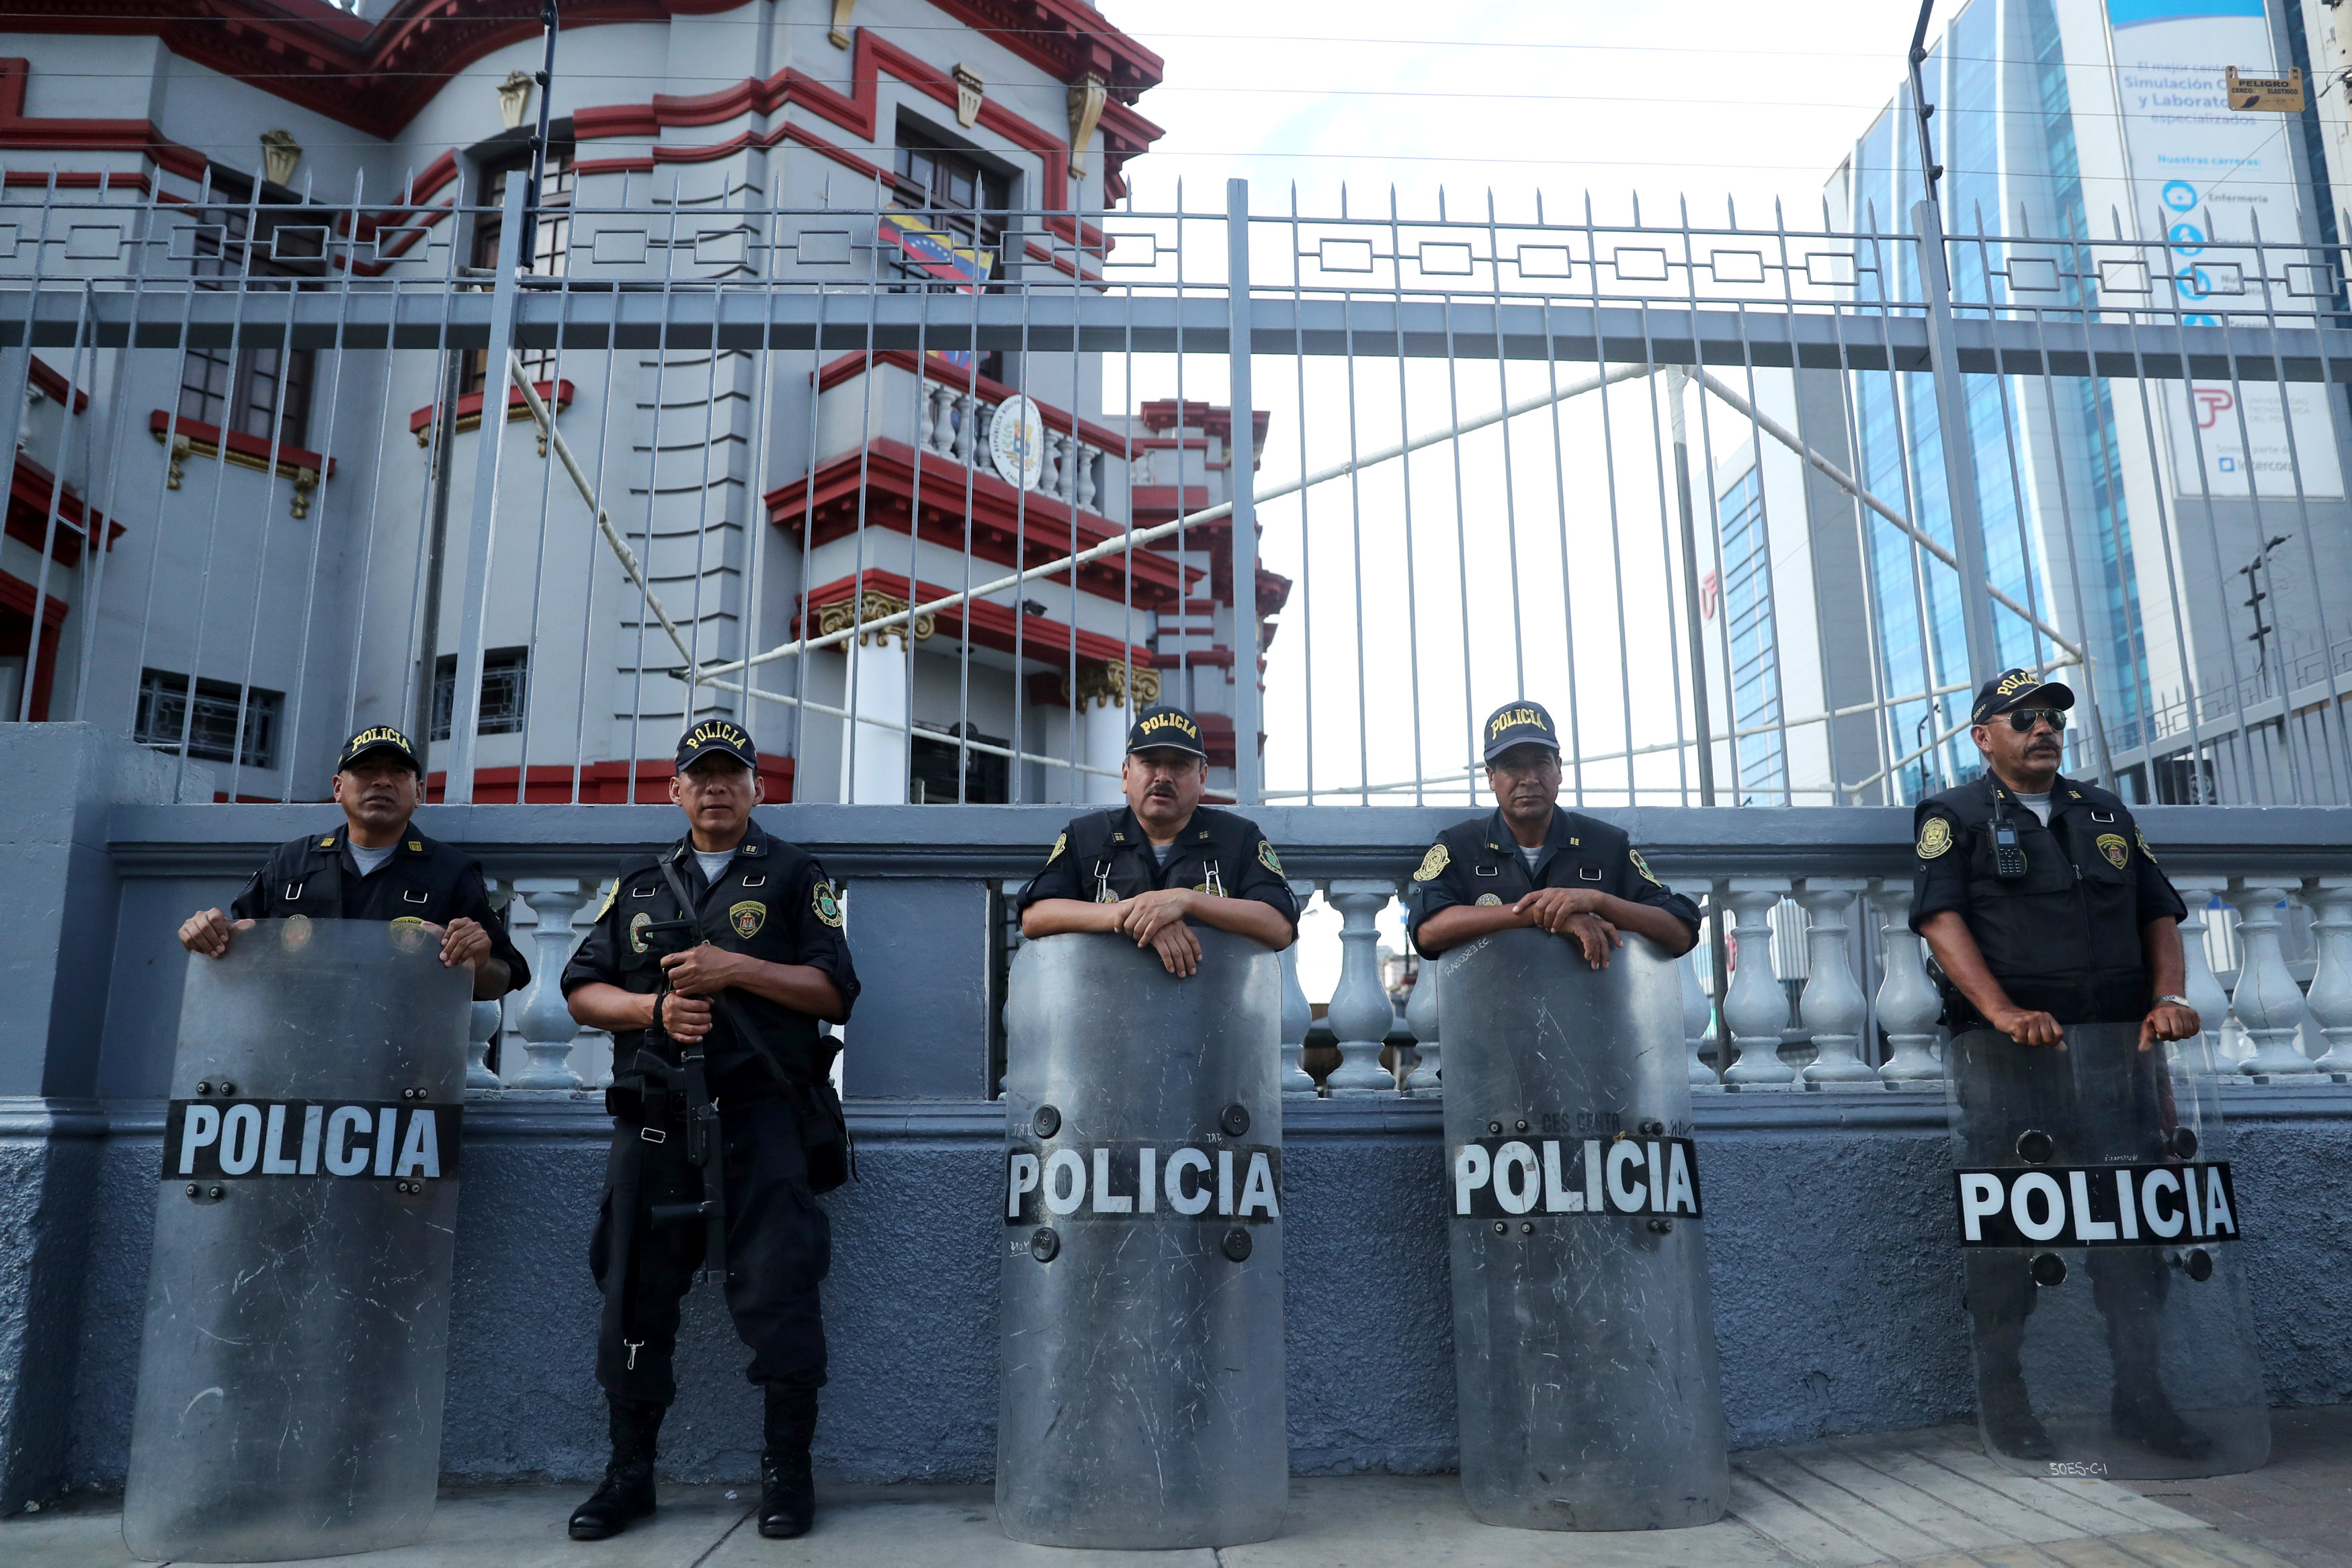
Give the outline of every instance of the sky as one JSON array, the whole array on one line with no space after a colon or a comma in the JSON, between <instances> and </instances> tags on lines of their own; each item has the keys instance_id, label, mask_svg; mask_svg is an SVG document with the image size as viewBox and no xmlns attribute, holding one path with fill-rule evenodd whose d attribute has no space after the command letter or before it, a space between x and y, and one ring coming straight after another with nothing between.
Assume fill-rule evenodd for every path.
<instances>
[{"instance_id":1,"label":"sky","mask_svg":"<svg viewBox=\"0 0 2352 1568\"><path fill-rule=\"evenodd\" d=\"M1685 201L1695 223L1770 224L1776 199L1791 225L1818 224L1822 183L1895 89L1915 16L1903 6L1819 0L1805 5L1473 3L1196 0L1184 7L1103 0L1107 16L1164 57L1166 78L1139 106L1167 135L1127 167L1137 209L1222 210L1228 177L1250 180L1253 212L1385 213L1391 199L1407 217L1483 218L1581 221L1588 198L1601 221L1674 222ZM1461 764L1471 723L1522 687L1548 696L1562 724L1581 720L1594 753L1674 737L1685 696L1670 669L1640 658L1640 629L1663 618L1678 580L1664 539L1664 399L1640 381L1569 405L1556 428L1549 412L1487 432L1416 460L1409 485L1397 464L1263 511L1265 564L1300 581L1269 655L1269 789L1304 784L1310 697L1318 786L1425 778ZM1261 486L1544 389L1544 368L1412 366L1284 361L1258 366L1256 402L1274 414ZM1301 925L1300 983L1311 1000L1328 997L1340 969L1337 916L1318 903ZM1110 366L1106 406L1180 391L1174 360ZM1223 361L1185 365L1182 395L1224 402ZM1708 431L1693 430L1702 486L1713 433L1738 438L1719 405ZM1675 760L1660 758L1636 781L1676 789ZM1395 906L1379 922L1384 946L1404 946ZM1619 658L1619 620L1634 629L1633 660ZM1403 734L1402 713L1418 713L1426 735Z\"/></svg>"}]
</instances>

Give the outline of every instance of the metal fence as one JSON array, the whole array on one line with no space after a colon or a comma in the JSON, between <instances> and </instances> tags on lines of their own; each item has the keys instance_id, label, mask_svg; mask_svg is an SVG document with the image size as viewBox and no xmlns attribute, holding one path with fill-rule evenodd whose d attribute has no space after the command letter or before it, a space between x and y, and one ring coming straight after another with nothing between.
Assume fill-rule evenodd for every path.
<instances>
[{"instance_id":1,"label":"metal fence","mask_svg":"<svg viewBox=\"0 0 2352 1568\"><path fill-rule=\"evenodd\" d=\"M339 204L223 173L188 197L138 184L9 189L0 204L0 381L26 385L0 582L0 691L19 718L87 718L205 767L223 799L317 799L335 741L362 723L399 723L429 745L436 799L583 801L658 799L675 735L698 715L739 716L773 758L768 784L805 800L1077 800L1108 796L1135 701L1187 702L1227 738L1214 788L1245 803L1462 802L1478 798L1476 723L1519 695L1549 702L1568 733L1568 797L1591 805L1897 803L1971 771L1968 694L2007 664L2053 673L2081 688L2068 767L2144 800L2338 803L2352 798L2347 553L2345 254L2303 243L2237 243L2042 236L1976 213L1953 235L1934 205L1859 225L1505 203L1269 211L1236 181L1213 204L1088 214L912 208L887 180L794 208L678 179L565 168L484 192L457 174Z\"/></svg>"}]
</instances>

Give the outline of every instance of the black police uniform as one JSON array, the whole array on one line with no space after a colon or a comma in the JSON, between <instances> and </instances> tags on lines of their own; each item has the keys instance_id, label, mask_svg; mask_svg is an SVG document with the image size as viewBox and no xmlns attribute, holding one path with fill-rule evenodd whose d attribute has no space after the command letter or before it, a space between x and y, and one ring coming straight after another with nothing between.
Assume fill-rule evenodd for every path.
<instances>
[{"instance_id":1,"label":"black police uniform","mask_svg":"<svg viewBox=\"0 0 2352 1568\"><path fill-rule=\"evenodd\" d=\"M803 1122L815 1120L835 1049L812 1016L733 988L718 997L705 1049L720 1129L727 1301L739 1334L753 1352L747 1375L752 1383L813 1392L825 1383L826 1357L818 1288L830 1265L830 1222L811 1191ZM688 1160L685 1133L688 1106L675 1044L633 1030L614 1037L614 1082L607 1102L617 1121L589 1261L605 1301L598 1347L597 1379L613 1399L666 1406L677 1393L672 1365L681 1300L705 1260L706 1228L698 1220L652 1221L655 1207L692 1207L704 1197L702 1176ZM847 1008L859 994L835 888L814 856L767 833L753 821L715 887L706 882L688 839L677 841L657 860L627 865L561 977L564 993L593 981L650 995L661 985L660 957L635 933L650 923L691 916L710 946L773 963L811 966L827 973ZM682 884L692 907L681 908L664 867Z\"/></svg>"},{"instance_id":2,"label":"black police uniform","mask_svg":"<svg viewBox=\"0 0 2352 1568\"><path fill-rule=\"evenodd\" d=\"M234 920L295 916L445 925L462 917L479 923L489 937L494 956L507 965L512 988L520 989L530 982L530 968L510 939L499 913L491 906L478 862L410 827L376 871L363 875L350 849L347 823L331 831L295 840L277 847L228 907Z\"/></svg>"},{"instance_id":3,"label":"black police uniform","mask_svg":"<svg viewBox=\"0 0 2352 1568\"><path fill-rule=\"evenodd\" d=\"M1024 888L1017 901L1020 913L1040 900L1063 899L1110 904L1155 890L1187 888L1221 896L1253 899L1277 909L1296 931L1298 915L1297 901L1286 882L1277 854L1256 825L1243 816L1213 808L1199 807L1176 838L1164 866L1131 808L1089 813L1070 821L1042 868Z\"/></svg>"},{"instance_id":4,"label":"black police uniform","mask_svg":"<svg viewBox=\"0 0 2352 1568\"><path fill-rule=\"evenodd\" d=\"M2139 1022L2154 1002L2140 928L2157 918L2185 916L2185 904L2159 868L2128 808L2112 792L2060 776L2053 781L2048 826L1992 774L1921 800L1915 810L1914 931L1943 910L1959 911L1991 975L2019 1009L2050 1013L2061 1025ZM2100 1120L2143 1132L2152 1159L2173 1117L2162 1054L2070 1040L2068 1056L2019 1044L1995 1031L1958 988L1945 982L1945 1020L1955 1035L1950 1061L1959 1109L1959 1141L1968 1157L2003 1162L2028 1125L2053 1135L2063 1164L2078 1160L2089 1139L2075 1086L2086 1080L2102 1085ZM2094 1301L2107 1319L2118 1412L2175 1451L2194 1451L2203 1437L2180 1423L2157 1379L2156 1313L2169 1287L2168 1271L2152 1248L2089 1250ZM2042 1457L2044 1445L2025 1403L2021 1353L2024 1326L2039 1294L2024 1262L2010 1255L1971 1251L1966 1258L1967 1293L1988 1423L2022 1458ZM2013 829L2025 862L2021 875L1998 875L1993 833L2002 821Z\"/></svg>"},{"instance_id":5,"label":"black police uniform","mask_svg":"<svg viewBox=\"0 0 2352 1568\"><path fill-rule=\"evenodd\" d=\"M1552 821L1531 872L1500 810L1443 831L1415 872L1404 901L1409 933L1424 956L1434 956L1419 942L1422 923L1441 910L1458 905L1505 906L1542 887L1582 888L1664 910L1690 927L1695 938L1702 917L1694 903L1657 880L1623 831L1593 817L1555 806Z\"/></svg>"}]
</instances>

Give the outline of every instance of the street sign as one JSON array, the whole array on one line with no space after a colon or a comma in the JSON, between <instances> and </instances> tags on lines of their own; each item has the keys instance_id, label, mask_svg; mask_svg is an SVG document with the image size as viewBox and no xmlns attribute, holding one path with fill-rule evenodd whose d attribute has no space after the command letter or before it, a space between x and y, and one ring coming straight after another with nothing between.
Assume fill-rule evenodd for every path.
<instances>
[{"instance_id":1,"label":"street sign","mask_svg":"<svg viewBox=\"0 0 2352 1568\"><path fill-rule=\"evenodd\" d=\"M2286 78L2242 76L2234 67L2226 68L2226 89L2229 105L2232 110L2301 113L2305 107L2303 68L2292 67Z\"/></svg>"}]
</instances>

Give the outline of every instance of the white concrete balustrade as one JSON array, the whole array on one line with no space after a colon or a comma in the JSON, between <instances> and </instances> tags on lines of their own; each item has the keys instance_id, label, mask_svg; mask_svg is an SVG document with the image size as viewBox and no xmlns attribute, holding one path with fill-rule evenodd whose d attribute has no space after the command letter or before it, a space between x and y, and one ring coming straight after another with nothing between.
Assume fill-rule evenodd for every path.
<instances>
[{"instance_id":1,"label":"white concrete balustrade","mask_svg":"<svg viewBox=\"0 0 2352 1568\"><path fill-rule=\"evenodd\" d=\"M921 412L918 421L921 448L931 456L963 465L990 469L989 434L1000 404L958 386L927 380L923 385ZM1075 434L1047 425L1042 470L1037 490L1090 513L1102 510L1097 504L1110 494L1109 453Z\"/></svg>"},{"instance_id":2,"label":"white concrete balustrade","mask_svg":"<svg viewBox=\"0 0 2352 1568\"><path fill-rule=\"evenodd\" d=\"M1689 1079L1695 1092L1939 1091L1944 1077L1942 1000L1927 966L1927 947L1909 928L1910 876L1706 879L1684 875L1683 886L1727 917L1731 983L1719 1014L1702 978L1713 967L1706 936L1682 965L1680 1023ZM2189 910L2181 928L2188 965L2184 989L2206 1025L2202 1037L2172 1048L2176 1073L2219 1072L2225 1082L2294 1085L2352 1082L2352 878L2265 874L2174 877ZM1282 955L1281 1089L1296 1097L1443 1095L1442 1007L1437 965L1424 963L1406 999L1398 1065L1384 1068L1380 1056L1401 1025L1381 978L1378 920L1412 883L1383 878L1291 881L1303 908L1319 889L1340 917L1340 972L1325 1014L1341 1060L1319 1083L1304 1067L1314 1012L1299 982L1297 946ZM602 890L586 878L526 877L514 881L509 916L518 941L534 946L532 987L508 1003L509 1029L520 1030L522 1061L507 1061L503 1082L484 1062L499 1009L478 1006L469 1053L468 1088L575 1091L592 1087L573 1067L574 1051L604 1038L577 1029L561 998L560 973L578 938L575 917ZM2292 930L2281 908L2292 902L2313 912L2313 971L2306 997L2283 944ZM1813 1061L1795 1069L1780 1054L1791 1041L1811 1043ZM1794 1026L1789 991L1780 968L1802 968ZM2217 977L2208 951L2238 954L2239 969ZM1727 1023L1730 1045L1704 1059ZM2229 922L2208 948L2209 922Z\"/></svg>"}]
</instances>

